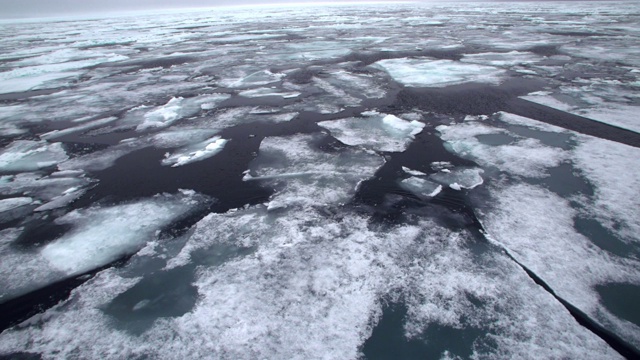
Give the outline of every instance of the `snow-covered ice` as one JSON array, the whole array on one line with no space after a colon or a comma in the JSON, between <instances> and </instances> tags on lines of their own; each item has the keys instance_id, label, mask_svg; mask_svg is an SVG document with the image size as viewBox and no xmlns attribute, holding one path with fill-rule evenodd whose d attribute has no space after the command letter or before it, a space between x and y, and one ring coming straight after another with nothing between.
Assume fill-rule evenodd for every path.
<instances>
[{"instance_id":1,"label":"snow-covered ice","mask_svg":"<svg viewBox=\"0 0 640 360\"><path fill-rule=\"evenodd\" d=\"M225 145L228 141L227 139L223 139L217 135L200 143L198 143L184 147L171 154L167 154L162 161L162 165L170 165L174 167L185 165L197 161L203 160L215 155L221 151L222 151Z\"/></svg>"}]
</instances>

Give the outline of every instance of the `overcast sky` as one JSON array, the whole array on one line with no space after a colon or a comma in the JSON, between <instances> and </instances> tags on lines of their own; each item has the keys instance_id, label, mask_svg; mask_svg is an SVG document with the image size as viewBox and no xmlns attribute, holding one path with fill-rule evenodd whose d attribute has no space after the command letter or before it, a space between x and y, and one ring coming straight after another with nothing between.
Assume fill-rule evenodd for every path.
<instances>
[{"instance_id":1,"label":"overcast sky","mask_svg":"<svg viewBox=\"0 0 640 360\"><path fill-rule=\"evenodd\" d=\"M251 4L261 4L295 2L296 3L312 3L317 1L311 0L0 0L0 17L4 18L13 17L34 17L83 13L91 12L92 13L108 11L119 11L153 9L173 8L196 7L206 7ZM360 0L349 0L349 2L356 2ZM319 0L329 2L332 0Z\"/></svg>"}]
</instances>

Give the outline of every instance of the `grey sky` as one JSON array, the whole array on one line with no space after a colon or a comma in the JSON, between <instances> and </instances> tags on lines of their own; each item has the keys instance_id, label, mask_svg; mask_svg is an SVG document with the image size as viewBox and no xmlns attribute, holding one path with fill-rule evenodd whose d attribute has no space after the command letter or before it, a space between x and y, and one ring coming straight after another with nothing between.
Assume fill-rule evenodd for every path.
<instances>
[{"instance_id":1,"label":"grey sky","mask_svg":"<svg viewBox=\"0 0 640 360\"><path fill-rule=\"evenodd\" d=\"M254 4L282 3L291 2L307 2L312 3L317 1L309 0L0 0L0 18L21 17L34 17L83 13L91 12L92 13L108 11L119 11L149 9L176 8L191 7L205 7L231 5ZM318 0L321 1L332 1L330 0ZM351 3L355 0L349 0ZM336 2L340 1L332 0Z\"/></svg>"}]
</instances>

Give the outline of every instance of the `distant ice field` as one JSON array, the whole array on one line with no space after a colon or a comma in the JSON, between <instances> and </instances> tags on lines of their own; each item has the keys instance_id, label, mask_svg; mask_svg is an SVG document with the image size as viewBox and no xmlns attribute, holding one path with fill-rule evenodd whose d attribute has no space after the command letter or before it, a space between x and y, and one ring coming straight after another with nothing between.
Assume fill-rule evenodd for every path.
<instances>
[{"instance_id":1,"label":"distant ice field","mask_svg":"<svg viewBox=\"0 0 640 360\"><path fill-rule=\"evenodd\" d=\"M299 5L200 9L61 19L0 20L0 229L0 358L83 359L515 359L640 358L640 110L640 5L634 2L542 3L477 3Z\"/></svg>"}]
</instances>

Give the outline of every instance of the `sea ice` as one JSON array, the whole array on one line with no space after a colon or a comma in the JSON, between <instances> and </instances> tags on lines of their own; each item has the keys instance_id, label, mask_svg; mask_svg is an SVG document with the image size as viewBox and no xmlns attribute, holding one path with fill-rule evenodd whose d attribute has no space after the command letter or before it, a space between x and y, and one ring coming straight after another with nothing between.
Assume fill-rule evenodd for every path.
<instances>
[{"instance_id":1,"label":"sea ice","mask_svg":"<svg viewBox=\"0 0 640 360\"><path fill-rule=\"evenodd\" d=\"M162 161L162 165L170 165L174 167L185 165L196 161L200 161L215 155L221 151L222 151L225 145L228 141L227 139L223 139L217 135L200 143L198 143L184 147L171 154L167 154Z\"/></svg>"},{"instance_id":2,"label":"sea ice","mask_svg":"<svg viewBox=\"0 0 640 360\"><path fill-rule=\"evenodd\" d=\"M42 248L41 255L55 268L70 276L94 269L140 249L145 243L154 237L155 231L182 216L199 203L197 197L186 195L175 196L163 195L158 195L152 198L136 202L108 207L95 207L73 211L56 220L56 224L69 224L74 227L71 231Z\"/></svg>"},{"instance_id":3,"label":"sea ice","mask_svg":"<svg viewBox=\"0 0 640 360\"><path fill-rule=\"evenodd\" d=\"M65 161L68 157L61 143L49 143L45 141L18 140L11 143L0 152L0 170L5 171L31 171L54 166L61 162Z\"/></svg>"},{"instance_id":4,"label":"sea ice","mask_svg":"<svg viewBox=\"0 0 640 360\"><path fill-rule=\"evenodd\" d=\"M73 211L55 220L56 225L71 225L70 230L44 247L24 250L11 246L21 231L10 229L11 238L0 246L0 267L2 291L1 297L11 298L57 281L101 267L126 255L134 253L156 236L156 232L187 213L204 202L204 197L185 192L179 195L160 195L135 202L110 206L97 206Z\"/></svg>"},{"instance_id":5,"label":"sea ice","mask_svg":"<svg viewBox=\"0 0 640 360\"><path fill-rule=\"evenodd\" d=\"M441 125L437 127L442 139L446 141L445 146L453 152L461 156L477 162L483 167L490 166L515 175L534 178L539 178L547 176L546 169L557 166L569 158L569 153L562 149L545 145L537 139L529 138L521 138L512 144L492 146L481 143L475 136L483 134L500 133L507 134L516 138L518 136L503 129L491 127L474 121L467 121L461 124L451 125Z\"/></svg>"},{"instance_id":6,"label":"sea ice","mask_svg":"<svg viewBox=\"0 0 640 360\"><path fill-rule=\"evenodd\" d=\"M244 179L251 181L259 181L275 188L276 192L270 200L269 207L273 209L281 207L296 206L308 207L343 203L349 201L360 181L364 180L372 176L383 163L383 159L377 155L363 150L351 148L341 150L336 153L328 153L316 148L314 144L319 141L320 135L296 135L285 137L268 137L263 140L260 146L259 156L250 163L250 171Z\"/></svg>"},{"instance_id":7,"label":"sea ice","mask_svg":"<svg viewBox=\"0 0 640 360\"><path fill-rule=\"evenodd\" d=\"M353 146L361 146L367 149L379 151L400 152L405 151L409 144L414 138L418 134L423 130L425 124L416 120L410 121L403 120L393 115L374 113L367 113L364 118L351 118L336 120L319 122L318 125L329 130L333 136L345 144Z\"/></svg>"},{"instance_id":8,"label":"sea ice","mask_svg":"<svg viewBox=\"0 0 640 360\"><path fill-rule=\"evenodd\" d=\"M379 68L388 72L392 78L405 85L415 87L441 87L469 82L480 82L492 84L497 84L501 82L504 77L504 70L494 67L463 63L450 60L436 60L429 58L410 59L406 58L392 59L378 61L373 66Z\"/></svg>"},{"instance_id":9,"label":"sea ice","mask_svg":"<svg viewBox=\"0 0 640 360\"><path fill-rule=\"evenodd\" d=\"M0 213L6 212L23 206L28 205L33 203L33 199L29 197L17 197L13 198L9 198L0 200Z\"/></svg>"},{"instance_id":10,"label":"sea ice","mask_svg":"<svg viewBox=\"0 0 640 360\"><path fill-rule=\"evenodd\" d=\"M258 88L254 89L246 90L239 92L240 96L248 97L250 98L257 97L276 96L281 97L285 99L298 97L301 93L292 91L288 92L283 92L276 88Z\"/></svg>"},{"instance_id":11,"label":"sea ice","mask_svg":"<svg viewBox=\"0 0 640 360\"><path fill-rule=\"evenodd\" d=\"M512 52L501 53L495 52L472 54L465 55L460 61L467 63L471 63L485 65L500 67L510 67L523 64L531 64L539 61L543 58L541 57L529 52L511 51Z\"/></svg>"},{"instance_id":12,"label":"sea ice","mask_svg":"<svg viewBox=\"0 0 640 360\"><path fill-rule=\"evenodd\" d=\"M473 168L454 168L447 172L440 172L429 175L429 179L443 185L452 187L453 188L457 187L459 191L461 189L459 188L472 189L484 183L480 174L483 173L483 169Z\"/></svg>"},{"instance_id":13,"label":"sea ice","mask_svg":"<svg viewBox=\"0 0 640 360\"><path fill-rule=\"evenodd\" d=\"M400 181L400 186L405 189L413 193L419 197L423 199L428 199L434 197L442 191L442 185L436 183L431 181L416 177L412 177Z\"/></svg>"}]
</instances>

